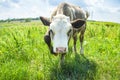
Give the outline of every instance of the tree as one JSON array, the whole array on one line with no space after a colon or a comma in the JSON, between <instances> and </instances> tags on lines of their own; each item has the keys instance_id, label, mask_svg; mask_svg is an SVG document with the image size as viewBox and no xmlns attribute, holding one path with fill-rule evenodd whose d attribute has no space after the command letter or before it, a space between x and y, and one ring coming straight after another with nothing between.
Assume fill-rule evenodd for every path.
<instances>
[{"instance_id":1,"label":"tree","mask_svg":"<svg viewBox=\"0 0 120 80\"><path fill-rule=\"evenodd\" d=\"M31 19L30 18L26 18L25 21L26 22L31 22Z\"/></svg>"}]
</instances>

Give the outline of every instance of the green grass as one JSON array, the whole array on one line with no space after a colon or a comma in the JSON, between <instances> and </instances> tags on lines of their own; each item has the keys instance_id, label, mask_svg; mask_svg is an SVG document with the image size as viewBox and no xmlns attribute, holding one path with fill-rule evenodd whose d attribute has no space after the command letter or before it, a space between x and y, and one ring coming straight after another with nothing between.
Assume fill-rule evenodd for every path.
<instances>
[{"instance_id":1,"label":"green grass","mask_svg":"<svg viewBox=\"0 0 120 80\"><path fill-rule=\"evenodd\" d=\"M77 47L78 54L75 55L72 51L72 40L71 40L68 53L65 57L65 62L64 66L60 67L59 64L59 60L60 62L59 56L55 56L51 55L48 49L46 44L44 42L43 37L46 31L47 31L47 27L45 27L39 22L26 22L28 23L20 22L3 22L5 23L0 23L0 80L120 80L120 24L104 22L88 22L87 25L84 42L84 56L79 54L79 42L78 40Z\"/></svg>"}]
</instances>

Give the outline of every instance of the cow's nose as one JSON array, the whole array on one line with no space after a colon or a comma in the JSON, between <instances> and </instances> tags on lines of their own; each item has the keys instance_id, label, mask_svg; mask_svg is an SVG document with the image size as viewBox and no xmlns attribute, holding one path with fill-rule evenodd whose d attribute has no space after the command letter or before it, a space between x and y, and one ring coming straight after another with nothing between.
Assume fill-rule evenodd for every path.
<instances>
[{"instance_id":1,"label":"cow's nose","mask_svg":"<svg viewBox=\"0 0 120 80\"><path fill-rule=\"evenodd\" d=\"M66 53L66 48L64 47L57 47L56 50L57 53Z\"/></svg>"}]
</instances>

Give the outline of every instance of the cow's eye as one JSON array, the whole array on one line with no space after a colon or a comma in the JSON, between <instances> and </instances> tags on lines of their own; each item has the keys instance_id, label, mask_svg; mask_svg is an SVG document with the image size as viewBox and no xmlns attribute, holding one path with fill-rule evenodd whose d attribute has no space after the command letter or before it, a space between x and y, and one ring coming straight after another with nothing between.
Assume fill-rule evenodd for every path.
<instances>
[{"instance_id":1,"label":"cow's eye","mask_svg":"<svg viewBox=\"0 0 120 80\"><path fill-rule=\"evenodd\" d=\"M72 31L72 29L70 29L67 33L68 36L70 36L70 34Z\"/></svg>"},{"instance_id":2,"label":"cow's eye","mask_svg":"<svg viewBox=\"0 0 120 80\"><path fill-rule=\"evenodd\" d=\"M51 38L52 40L54 36L54 34L53 30L49 30L49 34Z\"/></svg>"},{"instance_id":3,"label":"cow's eye","mask_svg":"<svg viewBox=\"0 0 120 80\"><path fill-rule=\"evenodd\" d=\"M48 31L50 32L50 34L54 35L54 34L53 30Z\"/></svg>"}]
</instances>

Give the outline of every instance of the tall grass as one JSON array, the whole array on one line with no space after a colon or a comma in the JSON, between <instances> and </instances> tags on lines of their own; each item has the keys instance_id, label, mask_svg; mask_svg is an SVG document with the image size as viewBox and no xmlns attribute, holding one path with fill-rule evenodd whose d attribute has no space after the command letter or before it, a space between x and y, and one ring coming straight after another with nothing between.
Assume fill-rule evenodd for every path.
<instances>
[{"instance_id":1,"label":"tall grass","mask_svg":"<svg viewBox=\"0 0 120 80\"><path fill-rule=\"evenodd\" d=\"M26 22L28 23L12 22L7 23L3 22L5 23L0 23L0 80L120 80L120 28L120 24L103 22L89 22L87 23L87 27L85 35L84 44L85 53L84 56L79 54L79 50L80 44L78 40L77 47L78 54L73 53L72 50L72 39L69 47L69 51L65 57L65 62L64 66L60 67L59 64L59 60L60 62L59 56L55 56L51 55L46 45L43 40L43 37L46 31L47 31L47 27L45 27L39 22Z\"/></svg>"}]
</instances>

